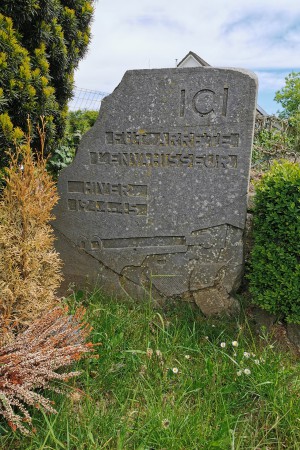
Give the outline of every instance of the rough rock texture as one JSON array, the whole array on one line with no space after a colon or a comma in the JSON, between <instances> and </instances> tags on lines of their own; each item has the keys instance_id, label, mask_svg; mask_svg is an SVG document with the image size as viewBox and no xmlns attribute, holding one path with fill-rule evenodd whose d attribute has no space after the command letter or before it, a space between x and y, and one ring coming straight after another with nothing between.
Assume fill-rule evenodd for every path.
<instances>
[{"instance_id":1,"label":"rough rock texture","mask_svg":"<svg viewBox=\"0 0 300 450\"><path fill-rule=\"evenodd\" d=\"M244 254L243 236L246 217L248 184L256 100L257 83L254 75L243 70L207 68L200 68L127 71L116 90L103 100L99 117L95 125L83 138L74 162L61 173L59 180L60 201L55 211L56 219L53 225L58 238L56 247L65 263L64 268L66 283L74 282L78 285L97 282L105 291L120 295L127 294L136 298L148 296L161 300L178 297L196 302L204 313L208 315L236 310L236 304L230 296L239 285L243 270Z\"/></svg>"},{"instance_id":2,"label":"rough rock texture","mask_svg":"<svg viewBox=\"0 0 300 450\"><path fill-rule=\"evenodd\" d=\"M290 341L300 350L300 325L298 324L292 324L288 323L286 329L287 327L287 335Z\"/></svg>"},{"instance_id":3,"label":"rough rock texture","mask_svg":"<svg viewBox=\"0 0 300 450\"><path fill-rule=\"evenodd\" d=\"M264 329L268 332L270 332L277 319L276 315L272 314L265 310L259 307L253 305L252 309L251 314L253 318L257 325L257 330L260 332L264 330Z\"/></svg>"}]
</instances>

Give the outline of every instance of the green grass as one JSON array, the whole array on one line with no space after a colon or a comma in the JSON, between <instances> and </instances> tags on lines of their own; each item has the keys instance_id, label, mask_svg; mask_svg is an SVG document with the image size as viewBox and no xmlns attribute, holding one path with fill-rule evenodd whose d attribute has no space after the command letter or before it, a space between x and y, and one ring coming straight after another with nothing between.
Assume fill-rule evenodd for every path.
<instances>
[{"instance_id":1,"label":"green grass","mask_svg":"<svg viewBox=\"0 0 300 450\"><path fill-rule=\"evenodd\" d=\"M251 326L243 314L237 320L205 319L197 309L185 303L173 303L163 310L156 310L148 303L139 304L106 298L98 292L85 299L79 294L71 300L72 305L85 304L89 321L94 327L92 340L103 344L96 349L101 358L86 360L80 364L83 374L72 383L77 390L69 397L49 394L55 401L58 415L47 415L40 411L32 411L34 425L38 431L28 438L11 431L4 421L0 421L0 448L5 450L32 449L56 449L81 450L116 449L165 450L220 449L225 450L252 449L263 450L300 448L300 381L299 364L294 355L285 349L280 350L272 336L259 336L251 330ZM238 341L238 347L232 347L232 341ZM243 369L248 369L252 372L246 376ZM251 353L248 358L244 356L244 352ZM220 346L222 342L226 343L225 349Z\"/></svg>"}]
</instances>

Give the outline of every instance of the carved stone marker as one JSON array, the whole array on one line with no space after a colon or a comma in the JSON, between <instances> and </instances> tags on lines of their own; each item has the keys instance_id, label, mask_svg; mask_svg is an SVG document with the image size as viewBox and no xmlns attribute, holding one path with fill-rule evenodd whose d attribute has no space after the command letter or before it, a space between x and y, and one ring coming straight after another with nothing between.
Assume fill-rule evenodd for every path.
<instances>
[{"instance_id":1,"label":"carved stone marker","mask_svg":"<svg viewBox=\"0 0 300 450\"><path fill-rule=\"evenodd\" d=\"M112 94L103 100L96 124L83 138L74 162L61 173L58 184L60 200L54 212L56 219L54 226L58 238L56 246L63 260L66 281L81 285L87 281L96 282L107 292L119 295L127 293L136 299L150 294L157 299L178 298L196 302L206 315L234 310L236 303L230 295L239 285L243 269L243 233L245 225L248 184L256 101L257 82L254 75L241 69L191 68L128 71Z\"/></svg>"}]
</instances>

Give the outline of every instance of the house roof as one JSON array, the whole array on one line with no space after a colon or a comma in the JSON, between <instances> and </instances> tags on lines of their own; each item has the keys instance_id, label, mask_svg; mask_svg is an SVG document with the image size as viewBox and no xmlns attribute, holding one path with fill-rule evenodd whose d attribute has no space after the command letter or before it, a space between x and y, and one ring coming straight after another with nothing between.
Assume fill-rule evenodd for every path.
<instances>
[{"instance_id":1,"label":"house roof","mask_svg":"<svg viewBox=\"0 0 300 450\"><path fill-rule=\"evenodd\" d=\"M177 64L177 66L178 68L183 67L185 62L190 59L195 59L193 60L197 63L199 63L195 65L198 65L204 67L211 67L210 64L209 64L195 53L191 51ZM268 116L268 113L261 107L257 104L256 109L256 111L259 115L264 116Z\"/></svg>"},{"instance_id":2,"label":"house roof","mask_svg":"<svg viewBox=\"0 0 300 450\"><path fill-rule=\"evenodd\" d=\"M258 113L263 116L268 116L268 114L262 107L257 104L257 107L256 108Z\"/></svg>"},{"instance_id":3,"label":"house roof","mask_svg":"<svg viewBox=\"0 0 300 450\"><path fill-rule=\"evenodd\" d=\"M194 58L201 66L210 66L210 65L195 53L191 51L177 64L177 67L179 67L190 57Z\"/></svg>"}]
</instances>

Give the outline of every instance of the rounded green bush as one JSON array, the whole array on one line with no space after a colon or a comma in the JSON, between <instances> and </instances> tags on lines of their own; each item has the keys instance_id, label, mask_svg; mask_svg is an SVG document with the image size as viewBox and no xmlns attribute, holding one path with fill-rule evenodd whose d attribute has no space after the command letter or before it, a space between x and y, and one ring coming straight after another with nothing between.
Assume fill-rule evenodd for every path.
<instances>
[{"instance_id":1,"label":"rounded green bush","mask_svg":"<svg viewBox=\"0 0 300 450\"><path fill-rule=\"evenodd\" d=\"M249 277L250 281L249 288L255 303L264 309L279 316L292 323L300 323L300 165L285 161L283 162L275 162L270 171L263 176L256 188L254 208L253 234L254 244L251 254L250 271Z\"/></svg>"}]
</instances>

